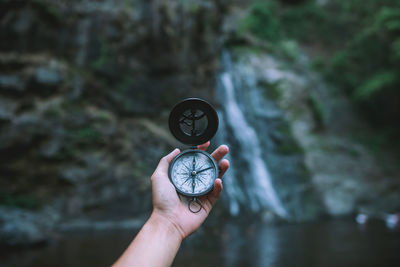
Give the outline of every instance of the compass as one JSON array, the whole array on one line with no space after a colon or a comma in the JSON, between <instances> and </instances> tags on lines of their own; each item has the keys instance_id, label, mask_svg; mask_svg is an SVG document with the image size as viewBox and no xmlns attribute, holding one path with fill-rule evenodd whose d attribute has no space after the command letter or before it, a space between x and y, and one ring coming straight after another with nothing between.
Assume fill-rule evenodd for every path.
<instances>
[{"instance_id":1,"label":"compass","mask_svg":"<svg viewBox=\"0 0 400 267\"><path fill-rule=\"evenodd\" d=\"M214 108L207 102L198 98L188 98L177 104L172 110L169 117L169 128L176 139L183 143L191 146L191 148L183 151L174 158L169 167L168 175L177 192L182 195L191 198L187 206L191 212L196 213L201 210L202 204L198 197L205 195L213 189L214 182L218 175L218 165L212 156L207 152L197 149L196 146L204 143L211 139L215 134L218 128L218 116Z\"/></svg>"}]
</instances>

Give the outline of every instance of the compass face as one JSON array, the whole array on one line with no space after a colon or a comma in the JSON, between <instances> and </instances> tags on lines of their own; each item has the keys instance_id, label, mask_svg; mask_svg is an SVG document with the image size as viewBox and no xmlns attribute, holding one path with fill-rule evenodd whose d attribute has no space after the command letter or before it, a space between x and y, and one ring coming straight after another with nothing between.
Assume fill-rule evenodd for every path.
<instances>
[{"instance_id":1,"label":"compass face","mask_svg":"<svg viewBox=\"0 0 400 267\"><path fill-rule=\"evenodd\" d=\"M217 164L211 155L203 151L195 149L191 149L183 152L174 158L169 168L169 176L171 181L179 193L188 196L200 196L209 192L213 187L214 182L218 174Z\"/></svg>"}]
</instances>

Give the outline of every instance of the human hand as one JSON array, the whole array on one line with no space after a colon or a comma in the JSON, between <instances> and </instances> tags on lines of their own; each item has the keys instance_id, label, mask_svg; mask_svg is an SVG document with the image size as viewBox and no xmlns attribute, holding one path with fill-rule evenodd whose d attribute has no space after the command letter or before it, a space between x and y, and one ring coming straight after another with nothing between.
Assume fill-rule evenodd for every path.
<instances>
[{"instance_id":1,"label":"human hand","mask_svg":"<svg viewBox=\"0 0 400 267\"><path fill-rule=\"evenodd\" d=\"M221 178L228 168L229 166L229 161L222 158L227 154L229 149L226 145L220 145L212 154L213 158L219 163L219 173L218 177L215 181L213 190L204 196L199 197L203 207L198 213L193 213L188 209L187 198L183 196L179 196L175 188L168 178L168 168L173 158L179 154L180 150L176 149L166 156L162 158L151 178L153 199L153 217L160 218L172 224L180 234L182 239L184 239L196 230L203 222L207 217L218 198L222 190L222 182ZM209 147L210 142L198 146L198 149L205 150Z\"/></svg>"}]
</instances>

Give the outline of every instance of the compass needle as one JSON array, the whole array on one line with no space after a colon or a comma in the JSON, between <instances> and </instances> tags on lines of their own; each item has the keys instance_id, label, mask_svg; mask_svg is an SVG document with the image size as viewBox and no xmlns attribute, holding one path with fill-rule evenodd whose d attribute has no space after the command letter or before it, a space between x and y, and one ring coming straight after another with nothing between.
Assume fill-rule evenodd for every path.
<instances>
[{"instance_id":1,"label":"compass needle","mask_svg":"<svg viewBox=\"0 0 400 267\"><path fill-rule=\"evenodd\" d=\"M201 171L197 171L197 175L198 174L205 171L213 168L212 166L204 169L199 170Z\"/></svg>"},{"instance_id":2,"label":"compass needle","mask_svg":"<svg viewBox=\"0 0 400 267\"><path fill-rule=\"evenodd\" d=\"M204 164L200 167L197 169L202 169L206 163Z\"/></svg>"}]
</instances>

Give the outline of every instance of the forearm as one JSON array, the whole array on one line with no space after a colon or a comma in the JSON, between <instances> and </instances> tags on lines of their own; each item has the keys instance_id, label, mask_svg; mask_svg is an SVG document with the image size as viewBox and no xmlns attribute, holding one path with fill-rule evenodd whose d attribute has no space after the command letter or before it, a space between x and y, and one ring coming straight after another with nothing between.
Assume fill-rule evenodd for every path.
<instances>
[{"instance_id":1,"label":"forearm","mask_svg":"<svg viewBox=\"0 0 400 267\"><path fill-rule=\"evenodd\" d=\"M120 258L113 266L116 267L130 267L137 266L144 267L149 266L153 267L170 266L172 263L182 241L181 234L171 222L159 215L153 212L153 213L149 219L145 224L127 249Z\"/></svg>"}]
</instances>

